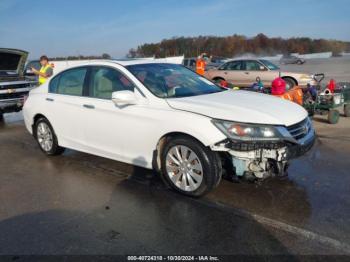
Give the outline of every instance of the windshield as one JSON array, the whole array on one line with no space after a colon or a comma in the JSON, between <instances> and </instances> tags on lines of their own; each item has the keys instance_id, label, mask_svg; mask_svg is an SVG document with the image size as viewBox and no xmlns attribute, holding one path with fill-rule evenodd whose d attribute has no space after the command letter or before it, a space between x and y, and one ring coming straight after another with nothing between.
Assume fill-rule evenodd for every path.
<instances>
[{"instance_id":1,"label":"windshield","mask_svg":"<svg viewBox=\"0 0 350 262\"><path fill-rule=\"evenodd\" d=\"M280 68L271 62L267 60L259 60L267 67L269 68L267 69L274 70L280 70Z\"/></svg>"},{"instance_id":2,"label":"windshield","mask_svg":"<svg viewBox=\"0 0 350 262\"><path fill-rule=\"evenodd\" d=\"M220 92L226 90L211 82L205 78L184 67L184 66L173 64L150 64L146 64L132 65L125 67L139 80L155 95L162 98L170 98L194 96Z\"/></svg>"}]
</instances>

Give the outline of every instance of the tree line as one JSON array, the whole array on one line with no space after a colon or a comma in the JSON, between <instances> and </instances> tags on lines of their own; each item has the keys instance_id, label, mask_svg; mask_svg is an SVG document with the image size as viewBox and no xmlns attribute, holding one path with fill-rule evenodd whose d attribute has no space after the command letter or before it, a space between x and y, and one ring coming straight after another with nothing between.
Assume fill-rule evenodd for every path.
<instances>
[{"instance_id":1,"label":"tree line","mask_svg":"<svg viewBox=\"0 0 350 262\"><path fill-rule=\"evenodd\" d=\"M111 56L109 54L105 53L101 54L103 55L90 55L86 56L82 55L73 56L59 57L51 57L50 60L55 61L75 60L88 60L105 59L111 59Z\"/></svg>"},{"instance_id":2,"label":"tree line","mask_svg":"<svg viewBox=\"0 0 350 262\"><path fill-rule=\"evenodd\" d=\"M214 36L182 37L174 37L170 39L165 39L158 43L146 43L129 50L128 57L134 58L137 57L146 57L153 56L160 57L184 55L187 57L193 57L205 52L210 55L226 57L232 57L247 54L263 55L265 56L270 55L296 53L304 54L306 53L333 52L333 55L336 56L345 51L350 51L350 42L338 41L339 40L312 39L307 37L303 37L284 39L280 37L274 37L270 38L261 33L251 38L241 35L236 35L222 37Z\"/></svg>"}]
</instances>

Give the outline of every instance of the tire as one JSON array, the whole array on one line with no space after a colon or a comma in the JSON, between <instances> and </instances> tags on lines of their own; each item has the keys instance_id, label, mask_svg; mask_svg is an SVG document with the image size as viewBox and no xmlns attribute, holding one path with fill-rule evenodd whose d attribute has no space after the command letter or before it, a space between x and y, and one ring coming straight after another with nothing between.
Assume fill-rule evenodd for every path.
<instances>
[{"instance_id":1,"label":"tire","mask_svg":"<svg viewBox=\"0 0 350 262\"><path fill-rule=\"evenodd\" d=\"M340 115L338 110L332 110L334 109L330 110L329 109L328 116L328 122L331 124L337 124L339 121L339 117Z\"/></svg>"},{"instance_id":2,"label":"tire","mask_svg":"<svg viewBox=\"0 0 350 262\"><path fill-rule=\"evenodd\" d=\"M41 150L46 154L51 156L58 155L62 154L64 152L65 148L59 146L58 143L57 137L51 125L47 119L45 118L39 118L35 123L33 131L35 139L36 139Z\"/></svg>"},{"instance_id":3,"label":"tire","mask_svg":"<svg viewBox=\"0 0 350 262\"><path fill-rule=\"evenodd\" d=\"M216 77L218 78L213 78L213 81L218 84L222 83L221 82L221 81L225 81L226 80L220 77Z\"/></svg>"},{"instance_id":4,"label":"tire","mask_svg":"<svg viewBox=\"0 0 350 262\"><path fill-rule=\"evenodd\" d=\"M0 113L0 122L3 122L4 121L4 117L2 113Z\"/></svg>"},{"instance_id":5,"label":"tire","mask_svg":"<svg viewBox=\"0 0 350 262\"><path fill-rule=\"evenodd\" d=\"M297 63L298 65L302 65L304 63L300 60L298 60Z\"/></svg>"},{"instance_id":6,"label":"tire","mask_svg":"<svg viewBox=\"0 0 350 262\"><path fill-rule=\"evenodd\" d=\"M289 90L298 84L291 78L287 77L282 79L286 82L286 90Z\"/></svg>"},{"instance_id":7,"label":"tire","mask_svg":"<svg viewBox=\"0 0 350 262\"><path fill-rule=\"evenodd\" d=\"M345 104L344 107L344 116L346 117L350 117L350 104Z\"/></svg>"},{"instance_id":8,"label":"tire","mask_svg":"<svg viewBox=\"0 0 350 262\"><path fill-rule=\"evenodd\" d=\"M168 141L163 150L161 156L161 172L164 182L170 187L176 191L185 195L193 197L200 197L214 189L220 182L222 174L221 161L217 153L213 152L197 141L191 138L183 136L179 136Z\"/></svg>"}]
</instances>

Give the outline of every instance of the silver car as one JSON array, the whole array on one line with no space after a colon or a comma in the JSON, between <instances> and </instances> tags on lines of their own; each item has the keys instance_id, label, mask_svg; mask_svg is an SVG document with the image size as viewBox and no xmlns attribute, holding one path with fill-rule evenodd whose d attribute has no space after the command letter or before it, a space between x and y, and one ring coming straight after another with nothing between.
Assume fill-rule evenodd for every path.
<instances>
[{"instance_id":1,"label":"silver car","mask_svg":"<svg viewBox=\"0 0 350 262\"><path fill-rule=\"evenodd\" d=\"M209 70L205 72L205 77L211 80L218 82L224 80L236 86L241 87L249 87L255 82L257 77L259 77L263 83L265 87L270 87L273 80L278 77L282 77L286 82L286 89L289 89L297 85L301 86L305 86L312 80L312 76L308 74L301 73L297 73L281 71L279 67L267 60L261 59L240 59L236 60L232 60L223 64L223 65L216 69Z\"/></svg>"}]
</instances>

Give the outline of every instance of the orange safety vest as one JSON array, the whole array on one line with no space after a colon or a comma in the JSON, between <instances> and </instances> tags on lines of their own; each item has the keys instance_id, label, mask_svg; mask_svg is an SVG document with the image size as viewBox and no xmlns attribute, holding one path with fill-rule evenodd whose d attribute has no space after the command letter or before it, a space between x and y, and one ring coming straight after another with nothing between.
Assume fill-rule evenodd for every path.
<instances>
[{"instance_id":1,"label":"orange safety vest","mask_svg":"<svg viewBox=\"0 0 350 262\"><path fill-rule=\"evenodd\" d=\"M196 62L196 72L201 75L204 75L205 71L205 67L206 65L204 60L202 59L198 59Z\"/></svg>"},{"instance_id":2,"label":"orange safety vest","mask_svg":"<svg viewBox=\"0 0 350 262\"><path fill-rule=\"evenodd\" d=\"M281 95L275 95L273 96L279 97L286 100L293 101L293 98L289 93L285 93Z\"/></svg>"},{"instance_id":3,"label":"orange safety vest","mask_svg":"<svg viewBox=\"0 0 350 262\"><path fill-rule=\"evenodd\" d=\"M292 89L291 90L293 98L293 101L298 104L301 105L303 105L303 92L301 88L297 86Z\"/></svg>"},{"instance_id":4,"label":"orange safety vest","mask_svg":"<svg viewBox=\"0 0 350 262\"><path fill-rule=\"evenodd\" d=\"M285 99L294 102L300 105L303 105L303 92L301 88L297 86L293 88L285 93L281 95L274 95L283 99Z\"/></svg>"}]
</instances>

